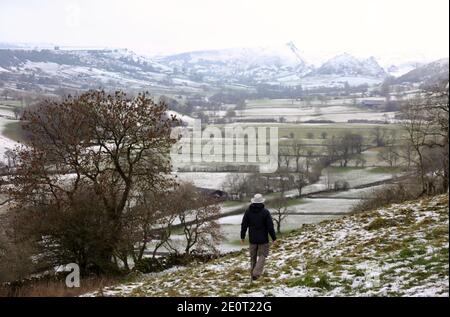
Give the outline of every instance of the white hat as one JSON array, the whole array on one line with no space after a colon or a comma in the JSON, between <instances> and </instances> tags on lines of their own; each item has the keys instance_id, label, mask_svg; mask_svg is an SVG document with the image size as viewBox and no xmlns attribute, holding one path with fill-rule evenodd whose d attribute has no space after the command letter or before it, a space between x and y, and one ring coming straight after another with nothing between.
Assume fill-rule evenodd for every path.
<instances>
[{"instance_id":1,"label":"white hat","mask_svg":"<svg viewBox=\"0 0 450 317\"><path fill-rule=\"evenodd\" d=\"M264 203L265 201L264 197L260 194L255 194L253 198L251 199L251 203Z\"/></svg>"}]
</instances>

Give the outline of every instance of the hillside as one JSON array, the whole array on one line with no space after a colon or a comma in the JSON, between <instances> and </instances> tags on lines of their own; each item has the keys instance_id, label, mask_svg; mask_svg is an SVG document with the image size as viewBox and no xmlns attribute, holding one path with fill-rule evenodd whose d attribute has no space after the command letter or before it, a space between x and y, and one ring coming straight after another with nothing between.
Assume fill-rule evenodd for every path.
<instances>
[{"instance_id":1,"label":"hillside","mask_svg":"<svg viewBox=\"0 0 450 317\"><path fill-rule=\"evenodd\" d=\"M243 88L254 88L261 84L280 85L301 85L305 88L355 86L363 84L379 85L388 74L374 57L357 58L347 53L338 55L324 62L319 66L308 61L292 41L281 45L261 47L237 48L188 52L172 55L147 57L124 49L0 49L0 87L39 92L56 92L61 88L79 90L95 89L102 87L109 89L147 89L163 94L169 92L198 93L226 85L237 85ZM448 77L448 59L443 59L420 67L393 65L387 70L391 74L403 74L396 79L396 83L433 83L440 79Z\"/></svg>"},{"instance_id":2,"label":"hillside","mask_svg":"<svg viewBox=\"0 0 450 317\"><path fill-rule=\"evenodd\" d=\"M391 206L370 212L345 217L339 220L323 222L319 224L305 226L282 239L271 251L263 278L250 284L248 273L248 259L245 251L229 255L202 265L195 264L185 268L173 269L161 273L144 275L121 285L104 289L91 295L100 296L449 296L449 278L449 231L448 195L440 195L432 198Z\"/></svg>"},{"instance_id":3,"label":"hillside","mask_svg":"<svg viewBox=\"0 0 450 317\"><path fill-rule=\"evenodd\" d=\"M276 84L301 84L307 86L333 86L347 82L351 85L357 85L363 83L379 83L387 74L374 58L358 59L348 54L343 54L329 60L318 69L304 58L300 49L292 41L282 45L187 52L173 55L146 57L125 49L19 49L14 46L10 49L0 49L0 81L10 88L38 91L53 91L60 88L77 89L85 90L99 87L137 89L150 88L157 90L177 89L186 91L196 92L206 87L224 84L236 84L254 86L263 83Z\"/></svg>"},{"instance_id":4,"label":"hillside","mask_svg":"<svg viewBox=\"0 0 450 317\"><path fill-rule=\"evenodd\" d=\"M0 50L0 82L5 82L8 86L23 90L44 91L52 91L60 88L81 89L95 89L101 86L107 88L143 89L145 87L163 88L168 87L184 87L189 83L192 89L200 85L189 81L173 76L171 68L158 63L146 57L138 55L126 49L104 50L19 50Z\"/></svg>"},{"instance_id":5,"label":"hillside","mask_svg":"<svg viewBox=\"0 0 450 317\"><path fill-rule=\"evenodd\" d=\"M449 71L449 58L444 58L421 66L416 68L405 74L396 79L396 83L406 83L404 82L413 83L423 83L427 85L432 85L437 83L445 79L448 79Z\"/></svg>"},{"instance_id":6,"label":"hillside","mask_svg":"<svg viewBox=\"0 0 450 317\"><path fill-rule=\"evenodd\" d=\"M193 78L197 78L204 81L217 82L217 81L249 83L264 82L275 80L280 77L296 74L296 75L303 76L312 70L312 65L309 65L302 57L300 52L293 42L289 42L284 45L276 46L244 48L236 48L217 50L200 51L190 52L162 57L159 62L172 68L179 72L183 72Z\"/></svg>"},{"instance_id":7,"label":"hillside","mask_svg":"<svg viewBox=\"0 0 450 317\"><path fill-rule=\"evenodd\" d=\"M384 77L386 76L386 72L377 62L374 57L363 60L358 59L346 53L344 53L333 58L324 63L321 67L314 72L315 75L330 75L353 76Z\"/></svg>"}]
</instances>

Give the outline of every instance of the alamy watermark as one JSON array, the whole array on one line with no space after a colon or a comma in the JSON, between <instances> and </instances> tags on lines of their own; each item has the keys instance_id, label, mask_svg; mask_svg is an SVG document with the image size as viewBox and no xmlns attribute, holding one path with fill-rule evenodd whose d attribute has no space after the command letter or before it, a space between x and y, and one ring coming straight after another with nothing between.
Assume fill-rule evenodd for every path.
<instances>
[{"instance_id":1,"label":"alamy watermark","mask_svg":"<svg viewBox=\"0 0 450 317\"><path fill-rule=\"evenodd\" d=\"M80 287L80 269L78 264L74 263L69 263L64 267L64 271L69 272L70 272L66 277L65 283L68 288L72 288L76 287L76 288Z\"/></svg>"},{"instance_id":2,"label":"alamy watermark","mask_svg":"<svg viewBox=\"0 0 450 317\"><path fill-rule=\"evenodd\" d=\"M222 129L216 126L208 126L202 130L201 120L196 119L192 125L188 126L173 128L171 138L180 138L178 142L173 146L171 153L172 162L174 166L181 163L224 163L240 165L246 164L258 166L261 173L275 173L278 167L278 127L252 126L243 127L239 125L225 125Z\"/></svg>"}]
</instances>

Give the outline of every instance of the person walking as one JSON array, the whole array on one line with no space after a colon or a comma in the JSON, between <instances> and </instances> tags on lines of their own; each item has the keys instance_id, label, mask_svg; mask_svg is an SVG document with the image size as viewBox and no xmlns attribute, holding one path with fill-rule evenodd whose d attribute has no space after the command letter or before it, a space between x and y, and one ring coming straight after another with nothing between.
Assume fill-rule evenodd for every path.
<instances>
[{"instance_id":1,"label":"person walking","mask_svg":"<svg viewBox=\"0 0 450 317\"><path fill-rule=\"evenodd\" d=\"M249 229L250 255L251 267L251 274L252 280L256 280L262 275L266 259L269 253L269 240L268 236L270 236L273 242L277 241L272 218L270 212L266 209L264 204L265 200L261 194L255 194L251 200L251 204L244 214L241 225L241 244L244 244L247 229Z\"/></svg>"}]
</instances>

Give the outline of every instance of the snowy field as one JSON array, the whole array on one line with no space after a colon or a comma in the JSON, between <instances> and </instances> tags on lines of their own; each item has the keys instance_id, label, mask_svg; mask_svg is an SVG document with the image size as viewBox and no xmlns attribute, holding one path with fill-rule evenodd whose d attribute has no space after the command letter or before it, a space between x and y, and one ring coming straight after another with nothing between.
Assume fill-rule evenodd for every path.
<instances>
[{"instance_id":1,"label":"snowy field","mask_svg":"<svg viewBox=\"0 0 450 317\"><path fill-rule=\"evenodd\" d=\"M277 108L256 108L240 111L240 119L252 119L250 120L273 118L278 119L281 117L285 118L286 122L292 122L296 121L303 122L311 120L329 120L338 123L346 123L350 120L372 120L394 122L395 112L360 111L360 109L338 112L334 112L327 108L335 108L335 107L327 107L326 108L306 109L284 108L279 109ZM335 106L339 108L342 106Z\"/></svg>"},{"instance_id":2,"label":"snowy field","mask_svg":"<svg viewBox=\"0 0 450 317\"><path fill-rule=\"evenodd\" d=\"M322 173L325 177L321 178L321 182L329 182L332 184L336 181L341 181L339 180L347 181L351 187L353 187L375 182L380 181L387 180L397 175L389 172L377 172L376 167L356 168L345 168L342 172L340 167L331 167L326 169Z\"/></svg>"},{"instance_id":3,"label":"snowy field","mask_svg":"<svg viewBox=\"0 0 450 317\"><path fill-rule=\"evenodd\" d=\"M323 112L323 113L334 114L348 113L362 111L359 109L354 107L346 106L342 106L326 106L309 107L305 106L293 107L253 107L243 110L236 112L241 116L255 116L259 115L270 116L281 116L300 115L304 116L317 114Z\"/></svg>"},{"instance_id":4,"label":"snowy field","mask_svg":"<svg viewBox=\"0 0 450 317\"><path fill-rule=\"evenodd\" d=\"M322 196L326 196L328 197L330 196L338 198L366 198L371 197L372 192L382 188L386 186L387 185L379 185L377 186L373 186L368 188L356 189L352 189L345 191L335 193L331 195L327 194L323 194ZM319 195L314 196L317 197L321 197L320 193Z\"/></svg>"},{"instance_id":5,"label":"snowy field","mask_svg":"<svg viewBox=\"0 0 450 317\"><path fill-rule=\"evenodd\" d=\"M330 120L339 123L344 123L350 120L374 120L394 122L395 112L382 112L356 106L364 100L374 99L369 97L368 98L342 99L334 99L328 100L324 103L316 100L307 102L288 99L266 99L248 100L245 109L236 111L237 116L241 119L266 119L271 118L278 119L281 117L285 118L286 122L298 121L302 122L310 120Z\"/></svg>"},{"instance_id":6,"label":"snowy field","mask_svg":"<svg viewBox=\"0 0 450 317\"><path fill-rule=\"evenodd\" d=\"M222 189L222 186L227 176L231 173L221 172L217 172L213 173L207 172L177 172L172 174L177 177L177 181L188 182L193 183L196 187L211 189Z\"/></svg>"},{"instance_id":7,"label":"snowy field","mask_svg":"<svg viewBox=\"0 0 450 317\"><path fill-rule=\"evenodd\" d=\"M303 88L331 87L343 87L347 83L351 86L356 86L364 84L375 85L381 83L382 79L373 78L369 77L355 77L345 76L325 75L309 77L305 77L301 78L297 76L293 75L289 75L289 76L278 78L278 82L280 82L286 85L296 85L301 84Z\"/></svg>"}]
</instances>

